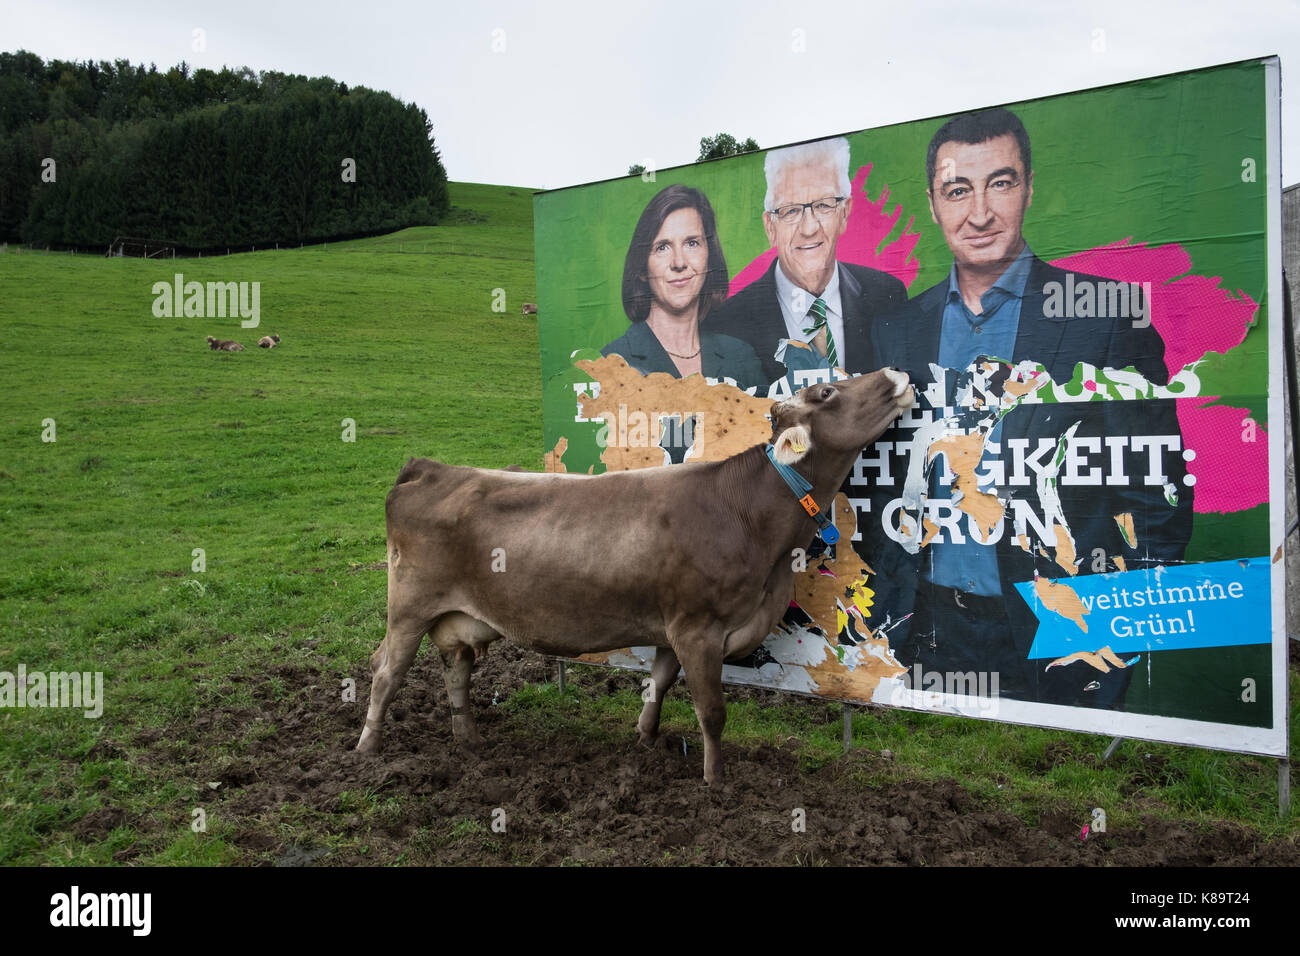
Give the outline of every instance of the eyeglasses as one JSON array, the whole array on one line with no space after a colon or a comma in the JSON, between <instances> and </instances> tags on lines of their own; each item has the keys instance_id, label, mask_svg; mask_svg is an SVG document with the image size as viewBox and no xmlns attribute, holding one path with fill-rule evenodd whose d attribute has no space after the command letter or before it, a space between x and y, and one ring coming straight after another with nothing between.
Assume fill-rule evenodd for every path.
<instances>
[{"instance_id":1,"label":"eyeglasses","mask_svg":"<svg viewBox=\"0 0 1300 956\"><path fill-rule=\"evenodd\" d=\"M824 222L832 216L846 197L838 196L828 196L812 202L784 204L773 210L769 210L768 214L772 216L779 222L786 225L791 225L801 220L805 209L811 209L817 220Z\"/></svg>"}]
</instances>

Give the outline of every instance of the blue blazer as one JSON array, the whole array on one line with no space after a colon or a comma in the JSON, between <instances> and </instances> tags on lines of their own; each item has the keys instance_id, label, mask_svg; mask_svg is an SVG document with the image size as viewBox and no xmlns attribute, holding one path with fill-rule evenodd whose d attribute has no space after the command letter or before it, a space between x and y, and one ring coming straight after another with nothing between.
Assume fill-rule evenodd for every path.
<instances>
[{"instance_id":1,"label":"blue blazer","mask_svg":"<svg viewBox=\"0 0 1300 956\"><path fill-rule=\"evenodd\" d=\"M730 336L707 332L701 329L700 334L702 375L718 379L729 377L735 380L742 389L757 385L765 390L766 386L757 356L749 345ZM643 322L633 322L627 332L601 349L602 355L617 354L643 374L662 372L680 378L680 373L652 330Z\"/></svg>"}]
</instances>

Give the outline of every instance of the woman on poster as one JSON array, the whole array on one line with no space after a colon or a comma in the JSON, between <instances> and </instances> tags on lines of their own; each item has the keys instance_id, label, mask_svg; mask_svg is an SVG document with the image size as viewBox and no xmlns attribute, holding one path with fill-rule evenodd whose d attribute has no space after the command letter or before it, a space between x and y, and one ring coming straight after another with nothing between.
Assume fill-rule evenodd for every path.
<instances>
[{"instance_id":1,"label":"woman on poster","mask_svg":"<svg viewBox=\"0 0 1300 956\"><path fill-rule=\"evenodd\" d=\"M635 228L625 263L622 287L622 303L631 325L627 332L601 349L603 355L618 354L641 373L664 372L680 379L696 373L718 380L731 379L742 389L763 385L760 363L751 346L733 337L700 330L700 325L709 310L726 299L728 284L726 261L716 234L715 215L706 195L696 189L678 184L664 188L647 204Z\"/></svg>"}]
</instances>

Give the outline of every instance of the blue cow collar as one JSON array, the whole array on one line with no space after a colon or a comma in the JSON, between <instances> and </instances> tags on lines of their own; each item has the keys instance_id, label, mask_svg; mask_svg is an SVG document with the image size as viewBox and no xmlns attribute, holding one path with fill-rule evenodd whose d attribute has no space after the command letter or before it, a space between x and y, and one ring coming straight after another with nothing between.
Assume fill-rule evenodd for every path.
<instances>
[{"instance_id":1,"label":"blue cow collar","mask_svg":"<svg viewBox=\"0 0 1300 956\"><path fill-rule=\"evenodd\" d=\"M776 460L773 446L769 444L766 448L767 458L791 490L802 507L817 522L819 529L819 535L826 544L831 545L835 544L839 538L838 530L820 509L810 494L812 485L791 466L785 465Z\"/></svg>"}]
</instances>

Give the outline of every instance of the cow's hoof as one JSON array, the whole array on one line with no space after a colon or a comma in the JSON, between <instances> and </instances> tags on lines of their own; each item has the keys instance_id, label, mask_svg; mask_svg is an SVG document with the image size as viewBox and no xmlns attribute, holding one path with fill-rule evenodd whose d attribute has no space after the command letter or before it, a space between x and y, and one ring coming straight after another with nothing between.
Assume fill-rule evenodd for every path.
<instances>
[{"instance_id":1,"label":"cow's hoof","mask_svg":"<svg viewBox=\"0 0 1300 956\"><path fill-rule=\"evenodd\" d=\"M475 726L465 716L457 715L453 717L453 735L458 744L470 747L477 747L486 742Z\"/></svg>"},{"instance_id":2,"label":"cow's hoof","mask_svg":"<svg viewBox=\"0 0 1300 956\"><path fill-rule=\"evenodd\" d=\"M354 749L360 753L369 754L373 754L378 752L381 740L380 736L367 729L359 740Z\"/></svg>"},{"instance_id":3,"label":"cow's hoof","mask_svg":"<svg viewBox=\"0 0 1300 956\"><path fill-rule=\"evenodd\" d=\"M658 735L657 731L653 732L649 732L638 730L637 746L652 748L657 740Z\"/></svg>"}]
</instances>

